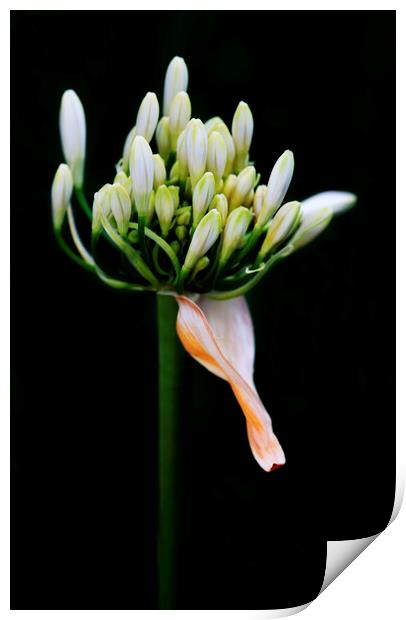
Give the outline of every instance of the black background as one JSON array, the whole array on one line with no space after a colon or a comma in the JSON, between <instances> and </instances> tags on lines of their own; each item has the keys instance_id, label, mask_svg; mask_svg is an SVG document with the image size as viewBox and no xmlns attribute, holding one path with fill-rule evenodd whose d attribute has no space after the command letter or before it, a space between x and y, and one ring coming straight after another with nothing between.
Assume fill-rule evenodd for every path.
<instances>
[{"instance_id":1,"label":"black background","mask_svg":"<svg viewBox=\"0 0 406 620\"><path fill-rule=\"evenodd\" d=\"M218 114L229 123L239 99L248 102L256 119L252 156L265 181L277 156L287 147L295 152L296 170L288 198L300 199L327 188L354 191L360 198L355 210L336 219L319 240L278 267L249 297L257 334L256 382L287 456L287 465L270 474L263 473L250 454L242 415L227 386L185 356L182 443L183 478L179 608L266 608L298 605L315 597L324 575L325 539L368 537L384 528L391 514L394 486L394 99L395 12L211 12L22 12L12 12L12 366L12 609L132 609L156 607L155 529L156 525L157 430L155 297L120 294L108 289L73 264L56 248L51 227L49 193L54 172L62 159L58 133L58 107L63 90L74 87L85 106L88 128L87 197L114 176L114 167L145 91L152 90L161 98L165 69L173 55L183 55L189 67L193 115L205 119Z\"/></svg>"}]
</instances>

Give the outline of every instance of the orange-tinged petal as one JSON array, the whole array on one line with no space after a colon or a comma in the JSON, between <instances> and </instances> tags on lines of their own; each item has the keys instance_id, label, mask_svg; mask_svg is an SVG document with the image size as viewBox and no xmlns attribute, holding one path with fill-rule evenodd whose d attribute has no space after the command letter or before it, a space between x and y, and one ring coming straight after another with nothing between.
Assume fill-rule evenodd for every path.
<instances>
[{"instance_id":1,"label":"orange-tinged petal","mask_svg":"<svg viewBox=\"0 0 406 620\"><path fill-rule=\"evenodd\" d=\"M257 392L253 382L254 338L253 329L249 309L243 297L225 301L210 300L203 296L198 305L186 296L176 296L179 307L177 322L177 332L183 345L190 355L209 370L221 378L229 382L246 418L249 443L254 456L262 468L269 472L273 467L286 463L284 453L273 431L271 420Z\"/></svg>"}]
</instances>

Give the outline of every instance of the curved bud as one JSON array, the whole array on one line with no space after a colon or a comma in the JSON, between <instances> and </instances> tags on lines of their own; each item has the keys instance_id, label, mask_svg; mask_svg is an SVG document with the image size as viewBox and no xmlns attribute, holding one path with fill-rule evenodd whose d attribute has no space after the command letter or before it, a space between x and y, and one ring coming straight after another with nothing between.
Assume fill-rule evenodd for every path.
<instances>
[{"instance_id":1,"label":"curved bud","mask_svg":"<svg viewBox=\"0 0 406 620\"><path fill-rule=\"evenodd\" d=\"M153 178L154 168L152 151L147 141L141 136L135 136L130 153L130 172L132 183L135 205L139 216L147 216L150 198L153 187Z\"/></svg>"},{"instance_id":2,"label":"curved bud","mask_svg":"<svg viewBox=\"0 0 406 620\"><path fill-rule=\"evenodd\" d=\"M192 237L192 239L186 255L185 261L182 270L185 276L192 269L200 258L205 255L214 244L220 235L221 229L221 217L219 213L216 209L212 209L205 215L199 223Z\"/></svg>"},{"instance_id":3,"label":"curved bud","mask_svg":"<svg viewBox=\"0 0 406 620\"><path fill-rule=\"evenodd\" d=\"M295 200L282 206L271 221L268 228L266 236L259 252L259 260L261 260L273 250L292 233L299 223L301 215L301 204Z\"/></svg>"},{"instance_id":4,"label":"curved bud","mask_svg":"<svg viewBox=\"0 0 406 620\"><path fill-rule=\"evenodd\" d=\"M93 208L92 229L92 234L95 235L101 232L102 226L101 220L100 211L104 214L106 218L110 217L111 213L111 204L109 198L110 188L112 187L111 184L105 184L99 191L94 194Z\"/></svg>"},{"instance_id":5,"label":"curved bud","mask_svg":"<svg viewBox=\"0 0 406 620\"><path fill-rule=\"evenodd\" d=\"M123 186L129 196L131 196L132 186L131 178L126 175L123 171L119 171L116 175L114 179L114 183L118 183Z\"/></svg>"},{"instance_id":6,"label":"curved bud","mask_svg":"<svg viewBox=\"0 0 406 620\"><path fill-rule=\"evenodd\" d=\"M167 237L175 212L174 204L169 188L162 184L156 191L155 202L155 211L157 215L163 237Z\"/></svg>"},{"instance_id":7,"label":"curved bud","mask_svg":"<svg viewBox=\"0 0 406 620\"><path fill-rule=\"evenodd\" d=\"M241 101L238 105L232 121L232 134L236 150L237 160L237 172L246 165L248 159L248 155L251 144L253 132L253 117L250 108L245 102Z\"/></svg>"},{"instance_id":8,"label":"curved bud","mask_svg":"<svg viewBox=\"0 0 406 620\"><path fill-rule=\"evenodd\" d=\"M262 208L258 217L257 222L257 227L264 226L268 221L277 210L281 204L289 187L293 175L294 165L294 159L293 154L290 150L286 150L279 158L274 166L269 179L267 190L264 197Z\"/></svg>"},{"instance_id":9,"label":"curved bud","mask_svg":"<svg viewBox=\"0 0 406 620\"><path fill-rule=\"evenodd\" d=\"M225 264L233 253L239 246L250 224L252 217L250 210L245 207L238 207L229 214L223 232L223 243L220 258L220 263Z\"/></svg>"},{"instance_id":10,"label":"curved bud","mask_svg":"<svg viewBox=\"0 0 406 620\"><path fill-rule=\"evenodd\" d=\"M62 226L68 206L70 202L73 190L73 179L71 171L67 164L60 164L56 172L53 182L51 192L52 213L54 229L60 230Z\"/></svg>"},{"instance_id":11,"label":"curved bud","mask_svg":"<svg viewBox=\"0 0 406 620\"><path fill-rule=\"evenodd\" d=\"M169 125L169 119L166 115L160 119L160 120L157 126L156 133L155 137L159 153L166 163L171 151L171 143Z\"/></svg>"},{"instance_id":12,"label":"curved bud","mask_svg":"<svg viewBox=\"0 0 406 620\"><path fill-rule=\"evenodd\" d=\"M208 170L212 172L217 178L221 178L223 176L227 161L227 150L225 142L221 134L217 131L213 130L209 136L208 141L207 166Z\"/></svg>"},{"instance_id":13,"label":"curved bud","mask_svg":"<svg viewBox=\"0 0 406 620\"><path fill-rule=\"evenodd\" d=\"M107 191L108 200L110 204L110 209L116 222L118 231L121 235L126 235L128 231L128 227L131 216L131 201L129 195L122 185L118 183L114 183Z\"/></svg>"},{"instance_id":14,"label":"curved bud","mask_svg":"<svg viewBox=\"0 0 406 620\"><path fill-rule=\"evenodd\" d=\"M207 121L205 122L205 126L208 136L210 136L210 133L214 130L216 125L220 123L224 123L224 122L220 117L216 116L211 118Z\"/></svg>"},{"instance_id":15,"label":"curved bud","mask_svg":"<svg viewBox=\"0 0 406 620\"><path fill-rule=\"evenodd\" d=\"M195 187L192 200L193 210L193 227L196 227L206 212L215 194L215 182L213 174L210 172L206 172L198 182Z\"/></svg>"},{"instance_id":16,"label":"curved bud","mask_svg":"<svg viewBox=\"0 0 406 620\"><path fill-rule=\"evenodd\" d=\"M235 147L233 139L227 126L224 122L219 122L221 123L216 124L213 129L221 134L226 145L227 153L227 160L225 168L223 175L226 176L230 174L232 170L234 165L235 155Z\"/></svg>"},{"instance_id":17,"label":"curved bud","mask_svg":"<svg viewBox=\"0 0 406 620\"><path fill-rule=\"evenodd\" d=\"M177 142L179 136L191 118L191 103L188 94L181 90L174 98L170 106L169 119L169 126L172 150L176 150Z\"/></svg>"},{"instance_id":18,"label":"curved bud","mask_svg":"<svg viewBox=\"0 0 406 620\"><path fill-rule=\"evenodd\" d=\"M136 131L137 129L135 125L130 131L127 136L125 142L123 152L123 156L122 167L124 171L128 172L129 166L129 159L131 147L134 139L136 135Z\"/></svg>"},{"instance_id":19,"label":"curved bud","mask_svg":"<svg viewBox=\"0 0 406 620\"><path fill-rule=\"evenodd\" d=\"M65 159L71 170L75 187L82 187L84 170L86 143L86 124L84 110L81 102L74 90L66 90L63 95L61 102L59 119L60 131L63 152Z\"/></svg>"},{"instance_id":20,"label":"curved bud","mask_svg":"<svg viewBox=\"0 0 406 620\"><path fill-rule=\"evenodd\" d=\"M267 186L265 185L259 185L256 190L255 193L254 197L253 206L254 212L256 219L258 219L260 211L261 211L264 198L265 194L267 190Z\"/></svg>"},{"instance_id":21,"label":"curved bud","mask_svg":"<svg viewBox=\"0 0 406 620\"><path fill-rule=\"evenodd\" d=\"M153 157L154 175L153 186L155 190L161 185L165 184L166 178L166 171L165 164L162 158L159 154L154 154Z\"/></svg>"},{"instance_id":22,"label":"curved bud","mask_svg":"<svg viewBox=\"0 0 406 620\"><path fill-rule=\"evenodd\" d=\"M307 199L302 202L303 210L308 211L316 208L325 207L330 207L334 215L347 211L354 206L357 200L357 196L354 194L349 192L335 191L323 191Z\"/></svg>"},{"instance_id":23,"label":"curved bud","mask_svg":"<svg viewBox=\"0 0 406 620\"><path fill-rule=\"evenodd\" d=\"M188 160L187 155L186 136L186 132L187 131L183 130L178 138L176 150L177 155L178 171L179 181L185 182L187 178L188 174Z\"/></svg>"},{"instance_id":24,"label":"curved bud","mask_svg":"<svg viewBox=\"0 0 406 620\"><path fill-rule=\"evenodd\" d=\"M210 205L209 209L216 209L219 211L221 218L223 228L227 220L228 212L228 202L226 196L223 194L216 194L213 199Z\"/></svg>"},{"instance_id":25,"label":"curved bud","mask_svg":"<svg viewBox=\"0 0 406 620\"><path fill-rule=\"evenodd\" d=\"M254 166L248 166L241 171L238 176L233 190L230 197L229 202L229 210L231 211L238 206L243 204L245 199L250 192L253 188L255 184L256 180L256 172Z\"/></svg>"},{"instance_id":26,"label":"curved bud","mask_svg":"<svg viewBox=\"0 0 406 620\"><path fill-rule=\"evenodd\" d=\"M185 132L188 168L190 173L192 188L193 189L197 182L204 173L206 168L207 153L208 147L208 138L206 130L201 120L199 119L193 119L188 122Z\"/></svg>"},{"instance_id":27,"label":"curved bud","mask_svg":"<svg viewBox=\"0 0 406 620\"><path fill-rule=\"evenodd\" d=\"M178 92L187 90L188 80L188 70L185 62L183 58L176 56L171 61L168 66L164 83L164 100L163 107L164 115L168 116L169 114L171 103Z\"/></svg>"},{"instance_id":28,"label":"curved bud","mask_svg":"<svg viewBox=\"0 0 406 620\"><path fill-rule=\"evenodd\" d=\"M148 92L142 101L138 111L136 122L136 135L144 137L147 142L150 142L154 134L157 125L159 114L159 104L155 93L151 92Z\"/></svg>"},{"instance_id":29,"label":"curved bud","mask_svg":"<svg viewBox=\"0 0 406 620\"><path fill-rule=\"evenodd\" d=\"M302 215L300 225L290 241L288 245L292 246L292 251L295 251L309 243L323 231L329 224L333 216L333 210L328 206L315 206L314 208L308 209L302 205Z\"/></svg>"}]
</instances>

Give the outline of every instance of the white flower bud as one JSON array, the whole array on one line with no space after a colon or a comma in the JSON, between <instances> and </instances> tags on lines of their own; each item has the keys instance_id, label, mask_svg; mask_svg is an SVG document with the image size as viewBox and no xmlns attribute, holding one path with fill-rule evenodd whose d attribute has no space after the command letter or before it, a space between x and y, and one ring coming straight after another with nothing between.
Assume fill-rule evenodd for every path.
<instances>
[{"instance_id":1,"label":"white flower bud","mask_svg":"<svg viewBox=\"0 0 406 620\"><path fill-rule=\"evenodd\" d=\"M237 160L237 170L243 168L246 164L248 158L248 154L251 144L253 132L253 117L250 108L245 102L241 101L238 106L234 115L232 123L232 134L236 150Z\"/></svg>"},{"instance_id":2,"label":"white flower bud","mask_svg":"<svg viewBox=\"0 0 406 620\"><path fill-rule=\"evenodd\" d=\"M155 191L153 190L150 195L147 214L146 217L146 224L148 227L151 223L153 219L155 212Z\"/></svg>"},{"instance_id":3,"label":"white flower bud","mask_svg":"<svg viewBox=\"0 0 406 620\"><path fill-rule=\"evenodd\" d=\"M230 174L227 178L224 184L222 191L226 197L229 202L232 193L235 187L237 180L237 176L234 174Z\"/></svg>"},{"instance_id":4,"label":"white flower bud","mask_svg":"<svg viewBox=\"0 0 406 620\"><path fill-rule=\"evenodd\" d=\"M208 170L212 172L217 178L221 178L223 176L227 160L227 150L225 142L221 134L213 130L209 137L208 142L207 165Z\"/></svg>"},{"instance_id":5,"label":"white flower bud","mask_svg":"<svg viewBox=\"0 0 406 620\"><path fill-rule=\"evenodd\" d=\"M250 224L252 217L250 210L245 207L236 207L229 215L226 221L223 233L223 243L221 251L220 260L221 263L225 264L232 254L239 246Z\"/></svg>"},{"instance_id":6,"label":"white flower bud","mask_svg":"<svg viewBox=\"0 0 406 620\"><path fill-rule=\"evenodd\" d=\"M179 187L175 186L169 186L168 189L171 195L173 202L175 211L178 208L179 204Z\"/></svg>"},{"instance_id":7,"label":"white flower bud","mask_svg":"<svg viewBox=\"0 0 406 620\"><path fill-rule=\"evenodd\" d=\"M165 117L169 115L170 107L173 100L177 93L181 91L187 91L188 79L188 72L186 64L183 58L179 57L174 57L169 64L168 67L165 78L164 87L164 98L163 109Z\"/></svg>"},{"instance_id":8,"label":"white flower bud","mask_svg":"<svg viewBox=\"0 0 406 620\"><path fill-rule=\"evenodd\" d=\"M102 230L101 215L100 210L106 218L110 217L111 213L111 204L109 198L111 184L105 184L99 191L94 194L93 209L92 230L92 234L98 234Z\"/></svg>"},{"instance_id":9,"label":"white flower bud","mask_svg":"<svg viewBox=\"0 0 406 620\"><path fill-rule=\"evenodd\" d=\"M166 178L166 171L165 164L162 158L159 154L154 154L153 157L154 173L154 177L153 186L155 190L161 185L165 184Z\"/></svg>"},{"instance_id":10,"label":"white flower bud","mask_svg":"<svg viewBox=\"0 0 406 620\"><path fill-rule=\"evenodd\" d=\"M222 123L224 124L223 120L219 117L217 116L211 118L207 121L205 122L205 126L208 136L210 136L210 134L215 128L217 124Z\"/></svg>"},{"instance_id":11,"label":"white flower bud","mask_svg":"<svg viewBox=\"0 0 406 620\"><path fill-rule=\"evenodd\" d=\"M166 163L171 151L171 143L169 125L169 119L166 115L160 119L160 120L157 126L156 133L156 141L159 153Z\"/></svg>"},{"instance_id":12,"label":"white flower bud","mask_svg":"<svg viewBox=\"0 0 406 620\"><path fill-rule=\"evenodd\" d=\"M67 208L70 202L73 190L73 180L71 170L67 164L60 164L55 175L52 186L51 194L53 225L56 230L60 230L64 220Z\"/></svg>"},{"instance_id":13,"label":"white flower bud","mask_svg":"<svg viewBox=\"0 0 406 620\"><path fill-rule=\"evenodd\" d=\"M136 135L144 137L147 142L150 142L154 134L157 124L159 116L159 104L155 93L151 92L148 92L142 101L138 111L136 122Z\"/></svg>"},{"instance_id":14,"label":"white flower bud","mask_svg":"<svg viewBox=\"0 0 406 620\"><path fill-rule=\"evenodd\" d=\"M221 229L221 217L219 213L216 209L212 209L205 215L199 223L193 235L185 260L183 270L189 272L200 258L205 255L214 244L220 235Z\"/></svg>"},{"instance_id":15,"label":"white flower bud","mask_svg":"<svg viewBox=\"0 0 406 620\"><path fill-rule=\"evenodd\" d=\"M226 145L227 153L227 160L223 176L228 176L231 172L233 168L234 164L235 156L235 147L233 139L230 133L228 128L224 122L218 122L212 129L212 131L216 131L220 133Z\"/></svg>"},{"instance_id":16,"label":"white flower bud","mask_svg":"<svg viewBox=\"0 0 406 620\"><path fill-rule=\"evenodd\" d=\"M274 166L269 179L267 190L264 197L262 208L258 217L257 222L257 227L264 226L268 221L277 210L281 204L289 187L293 175L294 165L294 159L293 154L290 150L286 150L279 158Z\"/></svg>"},{"instance_id":17,"label":"white flower bud","mask_svg":"<svg viewBox=\"0 0 406 620\"><path fill-rule=\"evenodd\" d=\"M252 205L254 199L255 193L253 189L252 188L250 192L249 192L244 200L244 206L249 207Z\"/></svg>"},{"instance_id":18,"label":"white flower bud","mask_svg":"<svg viewBox=\"0 0 406 620\"><path fill-rule=\"evenodd\" d=\"M187 156L186 135L186 130L183 130L178 138L176 151L177 155L177 159L178 167L177 171L180 181L185 182L187 178L188 174L188 160Z\"/></svg>"},{"instance_id":19,"label":"white flower bud","mask_svg":"<svg viewBox=\"0 0 406 620\"><path fill-rule=\"evenodd\" d=\"M84 170L86 143L86 124L84 110L81 102L76 93L72 90L66 90L62 96L59 119L61 140L64 157L71 170L75 187L82 187Z\"/></svg>"},{"instance_id":20,"label":"white flower bud","mask_svg":"<svg viewBox=\"0 0 406 620\"><path fill-rule=\"evenodd\" d=\"M123 154L122 167L124 171L128 172L129 166L129 160L131 147L134 139L136 135L136 126L134 126L130 131L127 136L124 145Z\"/></svg>"},{"instance_id":21,"label":"white flower bud","mask_svg":"<svg viewBox=\"0 0 406 620\"><path fill-rule=\"evenodd\" d=\"M344 212L353 207L357 200L357 198L355 194L349 192L335 191L324 191L313 196L303 201L302 200L303 211L309 211L316 208L329 206L332 210L334 215Z\"/></svg>"},{"instance_id":22,"label":"white flower bud","mask_svg":"<svg viewBox=\"0 0 406 620\"><path fill-rule=\"evenodd\" d=\"M241 171L238 176L233 190L230 197L229 202L229 210L231 211L238 206L243 204L245 199L254 186L256 181L256 172L254 166L248 166Z\"/></svg>"},{"instance_id":23,"label":"white flower bud","mask_svg":"<svg viewBox=\"0 0 406 620\"><path fill-rule=\"evenodd\" d=\"M256 218L257 219L262 208L262 206L265 194L267 190L267 186L265 185L259 185L256 190L255 192L253 204L254 213Z\"/></svg>"},{"instance_id":24,"label":"white flower bud","mask_svg":"<svg viewBox=\"0 0 406 620\"><path fill-rule=\"evenodd\" d=\"M282 206L271 221L268 228L266 236L259 252L259 258L261 259L271 252L274 248L287 238L293 231L297 225L301 215L301 204L295 200Z\"/></svg>"},{"instance_id":25,"label":"white flower bud","mask_svg":"<svg viewBox=\"0 0 406 620\"><path fill-rule=\"evenodd\" d=\"M169 127L171 139L171 146L172 150L176 149L178 137L183 130L185 128L191 117L191 105L189 97L187 93L181 90L174 98L170 106L169 119Z\"/></svg>"},{"instance_id":26,"label":"white flower bud","mask_svg":"<svg viewBox=\"0 0 406 620\"><path fill-rule=\"evenodd\" d=\"M154 169L152 151L147 141L141 136L135 136L130 153L130 173L132 181L134 201L139 216L147 216L150 198L153 187L153 177Z\"/></svg>"},{"instance_id":27,"label":"white flower bud","mask_svg":"<svg viewBox=\"0 0 406 620\"><path fill-rule=\"evenodd\" d=\"M175 212L174 203L169 188L162 184L156 191L155 202L155 211L157 215L163 237L167 237Z\"/></svg>"},{"instance_id":28,"label":"white flower bud","mask_svg":"<svg viewBox=\"0 0 406 620\"><path fill-rule=\"evenodd\" d=\"M198 182L195 187L192 200L193 210L193 227L196 227L206 212L215 194L215 182L213 174L210 172L206 172Z\"/></svg>"},{"instance_id":29,"label":"white flower bud","mask_svg":"<svg viewBox=\"0 0 406 620\"><path fill-rule=\"evenodd\" d=\"M118 183L114 183L107 191L107 198L110 204L110 209L116 222L118 231L122 235L126 235L128 231L128 226L131 216L131 201L129 195L122 185Z\"/></svg>"},{"instance_id":30,"label":"white flower bud","mask_svg":"<svg viewBox=\"0 0 406 620\"><path fill-rule=\"evenodd\" d=\"M114 183L118 183L123 186L129 196L131 197L132 185L131 178L126 175L123 171L119 171L116 175L114 179Z\"/></svg>"},{"instance_id":31,"label":"white flower bud","mask_svg":"<svg viewBox=\"0 0 406 620\"><path fill-rule=\"evenodd\" d=\"M228 202L226 196L223 194L216 194L213 199L208 209L216 209L219 211L221 218L223 228L224 227L228 214Z\"/></svg>"},{"instance_id":32,"label":"white flower bud","mask_svg":"<svg viewBox=\"0 0 406 620\"><path fill-rule=\"evenodd\" d=\"M207 153L208 147L208 138L206 130L201 120L199 119L191 119L186 128L186 146L188 166L193 190L197 182L204 173L206 168Z\"/></svg>"},{"instance_id":33,"label":"white flower bud","mask_svg":"<svg viewBox=\"0 0 406 620\"><path fill-rule=\"evenodd\" d=\"M328 206L315 206L314 208L308 209L302 205L302 215L300 225L295 233L289 243L295 251L312 241L317 236L328 226L333 216L333 210Z\"/></svg>"}]
</instances>

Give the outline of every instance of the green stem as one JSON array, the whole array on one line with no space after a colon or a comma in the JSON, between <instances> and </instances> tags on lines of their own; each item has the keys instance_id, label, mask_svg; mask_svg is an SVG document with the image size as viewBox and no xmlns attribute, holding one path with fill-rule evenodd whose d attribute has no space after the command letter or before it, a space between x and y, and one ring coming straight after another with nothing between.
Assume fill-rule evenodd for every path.
<instances>
[{"instance_id":1,"label":"green stem","mask_svg":"<svg viewBox=\"0 0 406 620\"><path fill-rule=\"evenodd\" d=\"M89 205L86 198L82 188L76 187L75 190L76 195L78 202L90 221L92 221L92 210Z\"/></svg>"},{"instance_id":2,"label":"green stem","mask_svg":"<svg viewBox=\"0 0 406 620\"><path fill-rule=\"evenodd\" d=\"M180 365L182 351L176 332L177 305L173 296L165 295L157 295L157 313L159 344L159 513L158 558L159 581L158 588L160 609L176 609L177 569L177 548L179 524L179 471L180 431L181 370Z\"/></svg>"}]
</instances>

